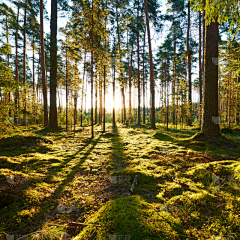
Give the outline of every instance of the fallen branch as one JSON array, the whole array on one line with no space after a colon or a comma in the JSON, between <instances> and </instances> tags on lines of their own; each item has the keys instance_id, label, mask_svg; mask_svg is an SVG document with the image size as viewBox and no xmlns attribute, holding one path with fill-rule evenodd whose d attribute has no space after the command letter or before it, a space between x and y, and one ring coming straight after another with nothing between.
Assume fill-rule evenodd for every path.
<instances>
[{"instance_id":1,"label":"fallen branch","mask_svg":"<svg viewBox=\"0 0 240 240\"><path fill-rule=\"evenodd\" d=\"M135 186L138 185L138 175L136 175L134 179L133 183L130 189L130 192L133 194Z\"/></svg>"},{"instance_id":2,"label":"fallen branch","mask_svg":"<svg viewBox=\"0 0 240 240\"><path fill-rule=\"evenodd\" d=\"M49 225L54 226L63 227L67 227L72 229L77 227L80 226L82 227L89 226L101 227L101 225L93 224L78 223L76 222L72 222L68 223L68 225L51 224Z\"/></svg>"},{"instance_id":3,"label":"fallen branch","mask_svg":"<svg viewBox=\"0 0 240 240\"><path fill-rule=\"evenodd\" d=\"M101 227L101 225L93 224L77 223L78 222L70 222L71 225L84 226L90 226Z\"/></svg>"},{"instance_id":4,"label":"fallen branch","mask_svg":"<svg viewBox=\"0 0 240 240\"><path fill-rule=\"evenodd\" d=\"M48 224L51 226L64 227L66 227L72 229L76 228L77 226L61 225L57 224Z\"/></svg>"},{"instance_id":5,"label":"fallen branch","mask_svg":"<svg viewBox=\"0 0 240 240\"><path fill-rule=\"evenodd\" d=\"M91 236L88 237L88 240L90 240L94 239L94 237L98 234L96 233L98 232L94 231Z\"/></svg>"}]
</instances>

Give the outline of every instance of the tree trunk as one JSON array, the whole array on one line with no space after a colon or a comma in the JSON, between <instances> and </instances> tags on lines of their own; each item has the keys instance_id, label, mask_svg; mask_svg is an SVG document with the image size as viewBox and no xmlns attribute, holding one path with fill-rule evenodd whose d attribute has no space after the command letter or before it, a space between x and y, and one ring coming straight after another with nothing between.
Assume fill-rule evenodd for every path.
<instances>
[{"instance_id":1,"label":"tree trunk","mask_svg":"<svg viewBox=\"0 0 240 240\"><path fill-rule=\"evenodd\" d=\"M190 42L189 44L190 38L190 23L191 25L190 19L191 15L190 2L188 2L188 20L187 37L187 50L188 68L188 81L189 87L188 91L189 91L188 97L189 111L188 121L188 125L191 125L192 123L192 91L191 72L191 55Z\"/></svg>"},{"instance_id":2,"label":"tree trunk","mask_svg":"<svg viewBox=\"0 0 240 240\"><path fill-rule=\"evenodd\" d=\"M40 32L41 50L41 58L42 76L42 81L43 93L44 111L44 127L47 127L48 125L48 110L47 93L47 88L46 77L45 60L44 40L44 36L43 21L43 0L40 0Z\"/></svg>"},{"instance_id":3,"label":"tree trunk","mask_svg":"<svg viewBox=\"0 0 240 240\"><path fill-rule=\"evenodd\" d=\"M138 125L142 124L141 123L141 116L140 99L140 59L139 42L139 25L138 27L139 23L139 1L138 1L137 18L137 49L138 65Z\"/></svg>"},{"instance_id":4,"label":"tree trunk","mask_svg":"<svg viewBox=\"0 0 240 240\"><path fill-rule=\"evenodd\" d=\"M175 116L176 112L175 114L176 109L175 102L175 93L176 77L176 40L175 31L176 33L175 28L175 22L173 20L173 33L174 49L174 55L173 70L173 74L172 91L172 122L175 126Z\"/></svg>"},{"instance_id":5,"label":"tree trunk","mask_svg":"<svg viewBox=\"0 0 240 240\"><path fill-rule=\"evenodd\" d=\"M32 102L33 116L33 120L35 124L36 122L36 118L35 116L36 112L36 108L35 93L35 55L34 42L35 44L34 39L34 35L33 37L32 47L33 53L33 70L32 68L33 74L33 93Z\"/></svg>"},{"instance_id":6,"label":"tree trunk","mask_svg":"<svg viewBox=\"0 0 240 240\"><path fill-rule=\"evenodd\" d=\"M18 65L18 32L19 18L19 14L20 6L18 1L17 19L15 41L16 52L15 53L15 75L16 87L14 95L15 106L14 117L14 124L17 125L18 125L18 120L19 114L18 116L19 106L19 82Z\"/></svg>"},{"instance_id":7,"label":"tree trunk","mask_svg":"<svg viewBox=\"0 0 240 240\"><path fill-rule=\"evenodd\" d=\"M132 42L132 47L131 56L130 65L129 80L129 118L131 122L132 120L132 101L131 103L132 94L131 96L132 90L132 85L131 81L132 75L132 65L133 49L133 44Z\"/></svg>"},{"instance_id":8,"label":"tree trunk","mask_svg":"<svg viewBox=\"0 0 240 240\"><path fill-rule=\"evenodd\" d=\"M146 28L145 29L144 34L144 38L143 53L143 124L145 124L145 42Z\"/></svg>"},{"instance_id":9,"label":"tree trunk","mask_svg":"<svg viewBox=\"0 0 240 240\"><path fill-rule=\"evenodd\" d=\"M219 29L219 25L217 21L212 23L206 27L205 48L205 54L204 79L203 98L204 96L203 103L203 109L202 128L202 132L208 135L216 136L220 136L220 126L219 128L220 120L218 114L218 45Z\"/></svg>"},{"instance_id":10,"label":"tree trunk","mask_svg":"<svg viewBox=\"0 0 240 240\"><path fill-rule=\"evenodd\" d=\"M11 99L11 94L10 89L8 93L7 92L8 98L7 96L8 100L8 103L7 101L8 107L7 105L8 109L8 114L10 118L11 116L11 109L10 105ZM9 36L8 21L8 17L6 14L6 32L7 46L9 45ZM10 54L8 50L7 52L7 65L9 69L10 66Z\"/></svg>"},{"instance_id":11,"label":"tree trunk","mask_svg":"<svg viewBox=\"0 0 240 240\"><path fill-rule=\"evenodd\" d=\"M86 65L85 67L86 63L86 52L85 50L84 64L83 79L82 85L82 89L81 104L81 126L82 128L83 118L83 106L84 92L85 78L85 69Z\"/></svg>"},{"instance_id":12,"label":"tree trunk","mask_svg":"<svg viewBox=\"0 0 240 240\"><path fill-rule=\"evenodd\" d=\"M240 99L239 94L240 96L240 89L239 91L240 87L239 88L240 84L239 86L240 82L240 76L238 76L237 79L237 100L236 98L237 101L237 105L236 103L237 107L236 120L237 125L239 125L239 118L240 104Z\"/></svg>"},{"instance_id":13,"label":"tree trunk","mask_svg":"<svg viewBox=\"0 0 240 240\"><path fill-rule=\"evenodd\" d=\"M58 126L57 121L57 0L52 0L51 3L51 30L50 51L50 107L49 126L51 128L55 128Z\"/></svg>"},{"instance_id":14,"label":"tree trunk","mask_svg":"<svg viewBox=\"0 0 240 240\"><path fill-rule=\"evenodd\" d=\"M199 11L199 95L200 101L199 99L200 107L200 113L201 113L202 97L202 35L201 30L202 24L201 20L202 16L201 11ZM201 124L201 116L200 118L200 126Z\"/></svg>"},{"instance_id":15,"label":"tree trunk","mask_svg":"<svg viewBox=\"0 0 240 240\"><path fill-rule=\"evenodd\" d=\"M106 98L105 100L106 94L106 65L104 65L104 87L103 85L104 89L103 88L104 92L103 95L104 93L103 106L103 131L104 133L106 129L105 128L105 120L106 122L105 116L106 112L105 111L105 105L106 107L105 102Z\"/></svg>"},{"instance_id":16,"label":"tree trunk","mask_svg":"<svg viewBox=\"0 0 240 240\"><path fill-rule=\"evenodd\" d=\"M116 126L115 113L115 64L114 62L113 71L113 128L117 127Z\"/></svg>"},{"instance_id":17,"label":"tree trunk","mask_svg":"<svg viewBox=\"0 0 240 240\"><path fill-rule=\"evenodd\" d=\"M97 116L98 106L97 107L98 101L97 102L98 99L97 92L98 88L97 79L96 77L95 86L95 124L99 123L98 122Z\"/></svg>"},{"instance_id":18,"label":"tree trunk","mask_svg":"<svg viewBox=\"0 0 240 240\"><path fill-rule=\"evenodd\" d=\"M100 83L99 90L100 105L99 112L99 124L102 124L102 119L103 109L103 105L102 90L102 84L100 70L99 72L99 85Z\"/></svg>"},{"instance_id":19,"label":"tree trunk","mask_svg":"<svg viewBox=\"0 0 240 240\"><path fill-rule=\"evenodd\" d=\"M144 0L145 8L146 22L148 34L148 38L149 52L150 70L150 81L151 99L151 128L155 129L155 99L154 82L154 72L153 67L152 52L151 41L150 30L148 14L147 1L148 0Z\"/></svg>"},{"instance_id":20,"label":"tree trunk","mask_svg":"<svg viewBox=\"0 0 240 240\"><path fill-rule=\"evenodd\" d=\"M77 91L75 91L74 96L74 135L75 137L75 133L77 121Z\"/></svg>"},{"instance_id":21,"label":"tree trunk","mask_svg":"<svg viewBox=\"0 0 240 240\"><path fill-rule=\"evenodd\" d=\"M66 131L68 131L68 106L69 94L68 79L68 59L67 48L66 50Z\"/></svg>"},{"instance_id":22,"label":"tree trunk","mask_svg":"<svg viewBox=\"0 0 240 240\"><path fill-rule=\"evenodd\" d=\"M74 102L74 135L75 137L75 133L77 121L77 101L78 95L78 91L75 87L74 94L74 100L73 98ZM78 70L77 66L78 62L77 63L77 58L75 58L75 76L78 76ZM77 80L79 80L78 77Z\"/></svg>"},{"instance_id":23,"label":"tree trunk","mask_svg":"<svg viewBox=\"0 0 240 240\"><path fill-rule=\"evenodd\" d=\"M26 126L27 124L27 116L26 112L27 108L27 103L26 82L26 28L27 10L28 0L25 1L24 18L24 33L23 50L23 90L23 104L24 108L23 125Z\"/></svg>"},{"instance_id":24,"label":"tree trunk","mask_svg":"<svg viewBox=\"0 0 240 240\"><path fill-rule=\"evenodd\" d=\"M91 29L91 128L92 140L94 137L94 132L93 115L93 15L94 11L93 4L93 0L92 1L92 13L91 26L92 24Z\"/></svg>"},{"instance_id":25,"label":"tree trunk","mask_svg":"<svg viewBox=\"0 0 240 240\"><path fill-rule=\"evenodd\" d=\"M123 104L123 122L126 123L126 110L125 97L125 93L124 86L123 84L122 90Z\"/></svg>"}]
</instances>

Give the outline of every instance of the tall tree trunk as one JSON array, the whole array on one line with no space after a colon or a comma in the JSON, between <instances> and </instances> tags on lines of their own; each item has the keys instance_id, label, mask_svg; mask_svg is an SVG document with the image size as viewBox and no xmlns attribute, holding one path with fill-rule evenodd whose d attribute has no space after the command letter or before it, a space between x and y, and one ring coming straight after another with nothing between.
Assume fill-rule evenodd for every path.
<instances>
[{"instance_id":1,"label":"tall tree trunk","mask_svg":"<svg viewBox=\"0 0 240 240\"><path fill-rule=\"evenodd\" d=\"M188 68L188 82L189 86L188 91L189 92L188 95L189 113L188 120L188 124L191 125L192 123L192 89L191 74L192 76L191 69L191 52L189 52L193 49L190 49L190 23L191 25L190 19L191 15L190 2L188 2L188 19L187 36L187 50Z\"/></svg>"},{"instance_id":2,"label":"tall tree trunk","mask_svg":"<svg viewBox=\"0 0 240 240\"><path fill-rule=\"evenodd\" d=\"M50 50L50 106L49 127L51 128L55 128L58 126L57 121L57 0L51 0L51 29Z\"/></svg>"},{"instance_id":3,"label":"tall tree trunk","mask_svg":"<svg viewBox=\"0 0 240 240\"><path fill-rule=\"evenodd\" d=\"M8 107L8 114L10 118L11 115L11 109L10 105L11 99L11 94L10 89L8 93L7 92L8 98L8 103L7 101ZM8 21L8 17L6 14L6 32L7 46L9 46L9 34ZM9 69L10 66L10 54L8 50L7 52L7 65Z\"/></svg>"},{"instance_id":4,"label":"tall tree trunk","mask_svg":"<svg viewBox=\"0 0 240 240\"><path fill-rule=\"evenodd\" d=\"M151 99L151 128L155 129L155 98L154 81L154 72L153 65L152 54L151 39L150 28L149 24L148 11L147 4L147 0L144 0L145 8L146 22L148 34L148 40L149 52L150 70L150 81Z\"/></svg>"},{"instance_id":5,"label":"tall tree trunk","mask_svg":"<svg viewBox=\"0 0 240 240\"><path fill-rule=\"evenodd\" d=\"M202 32L201 34L202 22L201 20L202 16L201 11L199 11L199 94L200 100L199 99L200 107L201 109L202 99ZM200 119L200 125L201 123L201 117Z\"/></svg>"},{"instance_id":6,"label":"tall tree trunk","mask_svg":"<svg viewBox=\"0 0 240 240\"><path fill-rule=\"evenodd\" d=\"M33 54L33 70L32 68L33 74L33 93L32 102L33 116L33 120L35 124L36 122L36 118L35 116L36 112L36 108L35 93L35 50L34 46L35 48L34 42L35 44L34 38L34 34L33 37L33 44L32 42L33 46L32 45L33 50L32 48Z\"/></svg>"},{"instance_id":7,"label":"tall tree trunk","mask_svg":"<svg viewBox=\"0 0 240 240\"><path fill-rule=\"evenodd\" d=\"M115 113L115 64L114 62L113 71L113 128L117 127L116 126Z\"/></svg>"},{"instance_id":8,"label":"tall tree trunk","mask_svg":"<svg viewBox=\"0 0 240 240\"><path fill-rule=\"evenodd\" d=\"M103 103L102 92L102 83L100 71L99 72L99 85L100 83L99 88L99 95L100 101L99 116L99 124L102 124L103 107Z\"/></svg>"},{"instance_id":9,"label":"tall tree trunk","mask_svg":"<svg viewBox=\"0 0 240 240\"><path fill-rule=\"evenodd\" d=\"M19 81L18 64L18 33L19 19L19 15L20 5L18 1L17 19L15 41L15 46L16 50L15 55L15 75L16 87L14 95L15 106L14 117L14 124L17 125L18 125L18 120L19 114L18 116L19 106Z\"/></svg>"},{"instance_id":10,"label":"tall tree trunk","mask_svg":"<svg viewBox=\"0 0 240 240\"><path fill-rule=\"evenodd\" d=\"M203 98L204 96L203 103L203 111L202 128L202 132L208 135L216 136L220 136L220 126L219 128L220 120L218 114L218 48L219 26L217 20L211 23L210 25L206 26L205 49L205 54L204 79Z\"/></svg>"},{"instance_id":11,"label":"tall tree trunk","mask_svg":"<svg viewBox=\"0 0 240 240\"><path fill-rule=\"evenodd\" d=\"M85 50L84 65L83 77L82 84L82 89L81 104L81 126L82 128L83 118L83 106L84 92L85 79L85 75L86 61L86 52Z\"/></svg>"},{"instance_id":12,"label":"tall tree trunk","mask_svg":"<svg viewBox=\"0 0 240 240\"><path fill-rule=\"evenodd\" d=\"M91 26L92 24L91 29L91 128L92 140L94 137L94 132L93 115L93 15L94 11L93 4L93 0L92 1L92 13Z\"/></svg>"},{"instance_id":13,"label":"tall tree trunk","mask_svg":"<svg viewBox=\"0 0 240 240\"><path fill-rule=\"evenodd\" d=\"M237 104L235 105L237 105L236 120L237 125L239 125L239 118L240 104L240 96L239 98L240 92L240 86L239 88L240 84L239 86L240 82L240 76L238 76L237 79L237 97L236 101L237 99Z\"/></svg>"},{"instance_id":14,"label":"tall tree trunk","mask_svg":"<svg viewBox=\"0 0 240 240\"><path fill-rule=\"evenodd\" d=\"M77 95L77 90L75 90L74 97L74 134L75 136L75 132L77 121L77 99L78 93Z\"/></svg>"},{"instance_id":15,"label":"tall tree trunk","mask_svg":"<svg viewBox=\"0 0 240 240\"><path fill-rule=\"evenodd\" d=\"M45 59L44 41L44 37L43 20L43 0L40 0L40 32L41 50L41 58L42 76L42 81L43 93L44 111L44 127L47 127L48 125L48 110L47 93L47 89L46 76Z\"/></svg>"},{"instance_id":16,"label":"tall tree trunk","mask_svg":"<svg viewBox=\"0 0 240 240\"><path fill-rule=\"evenodd\" d=\"M168 95L169 97L168 92L168 82L167 84L167 91L166 89L167 95L166 93L167 97L167 128L168 130L169 118L169 104Z\"/></svg>"},{"instance_id":17,"label":"tall tree trunk","mask_svg":"<svg viewBox=\"0 0 240 240\"><path fill-rule=\"evenodd\" d=\"M68 131L68 107L69 93L68 78L68 59L67 48L66 50L66 131Z\"/></svg>"},{"instance_id":18,"label":"tall tree trunk","mask_svg":"<svg viewBox=\"0 0 240 240\"><path fill-rule=\"evenodd\" d=\"M132 120L132 100L131 102L132 98L132 93L131 95L132 91L132 66L133 50L133 41L132 43L132 47L131 56L130 65L129 80L129 118L131 122Z\"/></svg>"},{"instance_id":19,"label":"tall tree trunk","mask_svg":"<svg viewBox=\"0 0 240 240\"><path fill-rule=\"evenodd\" d=\"M75 133L77 121L77 105L78 91L76 88L74 91L74 100L73 98L74 102L74 135L75 137ZM78 75L78 70L77 65L78 63L76 57L75 59L75 76L79 76ZM77 80L79 80L78 77L77 78Z\"/></svg>"},{"instance_id":20,"label":"tall tree trunk","mask_svg":"<svg viewBox=\"0 0 240 240\"><path fill-rule=\"evenodd\" d=\"M96 79L95 84L95 123L96 125L98 121L97 117L98 107L97 105L98 103L97 99L98 101L97 91L98 89L97 78L94 79Z\"/></svg>"},{"instance_id":21,"label":"tall tree trunk","mask_svg":"<svg viewBox=\"0 0 240 240\"><path fill-rule=\"evenodd\" d=\"M202 62L202 81L204 77L204 73L205 59L205 34L206 26L205 22L206 24L205 17L205 9L203 12L203 45L202 49L203 47L202 52L203 57ZM202 89L204 88L204 81L201 83L203 84ZM203 95L202 97L202 103L203 101ZM202 116L201 119L202 121Z\"/></svg>"},{"instance_id":22,"label":"tall tree trunk","mask_svg":"<svg viewBox=\"0 0 240 240\"><path fill-rule=\"evenodd\" d=\"M122 90L123 104L123 122L126 123L126 111L125 96L125 89L123 84Z\"/></svg>"},{"instance_id":23,"label":"tall tree trunk","mask_svg":"<svg viewBox=\"0 0 240 240\"><path fill-rule=\"evenodd\" d=\"M138 65L138 125L142 124L141 123L141 116L140 99L140 59L139 42L139 25L138 27L139 23L139 1L138 1L137 18L137 49Z\"/></svg>"},{"instance_id":24,"label":"tall tree trunk","mask_svg":"<svg viewBox=\"0 0 240 240\"><path fill-rule=\"evenodd\" d=\"M23 125L26 126L27 124L27 116L26 112L27 108L27 103L26 82L26 28L27 10L28 0L25 1L24 18L24 33L23 50L23 90L24 88L23 93L24 91L23 98L24 114L23 119Z\"/></svg>"},{"instance_id":25,"label":"tall tree trunk","mask_svg":"<svg viewBox=\"0 0 240 240\"><path fill-rule=\"evenodd\" d=\"M167 124L167 88L166 73L166 63L165 65L164 72L165 82L164 80L165 84L165 124Z\"/></svg>"},{"instance_id":26,"label":"tall tree trunk","mask_svg":"<svg viewBox=\"0 0 240 240\"><path fill-rule=\"evenodd\" d=\"M145 38L146 33L146 29L145 27L144 34L144 38L143 53L143 124L145 124L145 41L146 43Z\"/></svg>"},{"instance_id":27,"label":"tall tree trunk","mask_svg":"<svg viewBox=\"0 0 240 240\"><path fill-rule=\"evenodd\" d=\"M105 114L106 114L105 109L106 105L105 102L106 98L105 100L106 94L106 65L104 65L104 87L103 85L104 89L103 88L104 92L103 95L104 93L103 106L103 131L104 133L106 129L105 124L106 119Z\"/></svg>"},{"instance_id":28,"label":"tall tree trunk","mask_svg":"<svg viewBox=\"0 0 240 240\"><path fill-rule=\"evenodd\" d=\"M173 74L172 91L172 122L175 126L175 118L176 112L175 114L176 109L175 102L175 96L176 74L176 38L175 34L176 36L175 26L175 22L173 20L173 33L174 49L174 55L173 70Z\"/></svg>"}]
</instances>

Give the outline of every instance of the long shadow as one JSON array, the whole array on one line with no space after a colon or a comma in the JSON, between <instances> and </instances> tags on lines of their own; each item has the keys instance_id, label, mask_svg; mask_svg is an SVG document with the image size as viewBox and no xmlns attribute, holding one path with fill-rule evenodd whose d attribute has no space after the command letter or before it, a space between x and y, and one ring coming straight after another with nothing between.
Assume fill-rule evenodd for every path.
<instances>
[{"instance_id":1,"label":"long shadow","mask_svg":"<svg viewBox=\"0 0 240 240\"><path fill-rule=\"evenodd\" d=\"M102 135L100 135L95 139L91 140L92 145L90 149L80 158L78 163L71 170L67 175L65 178L59 185L51 194L51 195L38 202L37 206L41 206L38 212L38 214L33 215L32 220L38 221L36 219L40 220L44 219L46 221L48 217L47 214L50 210L49 211L48 207L53 206L55 206L56 201L61 193L61 191L64 187L66 185L71 181L72 181L76 174L76 171L87 158L95 147L99 141ZM11 208L13 212L7 212L3 210L5 209L0 209L1 216L0 221L0 223L6 223L3 225L11 225L11 220L9 217L14 211L14 215L16 215L16 212L19 211L18 207L22 206L22 207L27 203L25 199L24 202L20 203L20 206L16 206L15 204L11 204L10 207ZM52 177L63 168L82 151L87 147L85 145L83 148L79 150L65 161L53 171L52 170L51 175L46 176L44 179L41 179L41 182L50 182ZM13 232L20 231L21 233L22 234L26 228L27 233L35 229L29 229L29 221L31 221L31 217L26 223L24 226L24 221L17 226L12 227L11 230ZM32 187L29 184L24 187L26 188L21 189L21 194L23 195L27 188ZM36 180L39 182L38 178ZM87 140L90 141L90 139ZM31 180L34 181L34 179ZM32 203L29 204L32 205Z\"/></svg>"},{"instance_id":2,"label":"long shadow","mask_svg":"<svg viewBox=\"0 0 240 240\"><path fill-rule=\"evenodd\" d=\"M148 175L143 173L144 172L131 170L126 170L126 169L130 163L131 165L131 160L130 160L125 156L123 147L123 143L116 127L113 130L113 137L111 138L112 142L112 148L113 146L112 155L112 161L115 162L116 157L121 161L117 162L119 164L119 168L114 175L127 175L131 177L131 184L136 174L139 175L140 182L141 180L141 185L148 184L149 184L149 182L155 181L154 177ZM143 190L138 190L138 187L136 187L136 194L143 195L145 194L141 191Z\"/></svg>"},{"instance_id":3,"label":"long shadow","mask_svg":"<svg viewBox=\"0 0 240 240\"><path fill-rule=\"evenodd\" d=\"M45 144L52 144L52 141L40 137L30 136L22 137L24 136L13 136L15 137L10 137L2 139L1 138L0 145L0 156L12 156L12 157L21 155L22 154L27 154L39 152L44 153L46 153L52 150L52 149L46 146L41 146L40 144L44 143Z\"/></svg>"},{"instance_id":4,"label":"long shadow","mask_svg":"<svg viewBox=\"0 0 240 240\"><path fill-rule=\"evenodd\" d=\"M112 129L112 133L113 135L111 136L112 146L113 147L112 152L112 158L113 162L115 160L119 160L123 161L126 160L126 156L124 154L123 148L123 144L121 140L118 132L118 128L117 127Z\"/></svg>"}]
</instances>

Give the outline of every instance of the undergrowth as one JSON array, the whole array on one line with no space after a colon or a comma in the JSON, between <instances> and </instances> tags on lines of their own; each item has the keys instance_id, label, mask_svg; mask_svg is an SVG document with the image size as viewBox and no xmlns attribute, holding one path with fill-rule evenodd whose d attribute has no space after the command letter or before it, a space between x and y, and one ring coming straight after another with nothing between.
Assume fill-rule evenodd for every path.
<instances>
[{"instance_id":1,"label":"undergrowth","mask_svg":"<svg viewBox=\"0 0 240 240\"><path fill-rule=\"evenodd\" d=\"M224 138L212 141L195 140L198 129L192 127L184 130L159 128L153 131L147 126L132 126L128 128L122 126L115 129L108 125L105 133L101 132L101 127L97 125L95 138L91 139L89 127L78 128L74 136L74 132L65 132L62 127L53 131L35 126L14 128L11 133L2 135L0 142L0 233L3 239L8 235L25 236L29 239L60 239L64 233L68 234L68 239L87 239L93 232L97 231L96 239L164 239L240 239L240 158L240 139L238 130L227 131L223 130ZM70 222L83 222L89 224L98 224L102 227L91 226L72 228L68 228ZM135 188L132 196L129 191L136 174L139 179L139 183Z\"/></svg>"}]
</instances>

